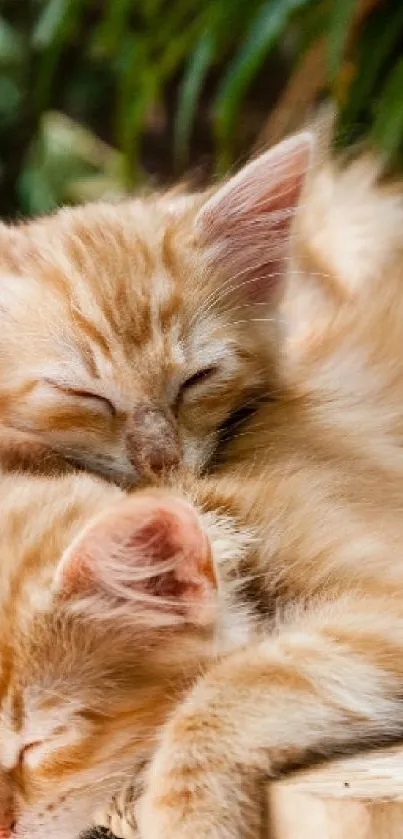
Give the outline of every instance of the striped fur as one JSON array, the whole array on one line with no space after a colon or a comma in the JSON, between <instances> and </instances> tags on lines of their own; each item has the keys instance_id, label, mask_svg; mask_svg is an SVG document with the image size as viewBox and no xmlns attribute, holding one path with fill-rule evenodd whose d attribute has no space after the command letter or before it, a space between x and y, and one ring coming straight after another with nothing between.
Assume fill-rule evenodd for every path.
<instances>
[{"instance_id":1,"label":"striped fur","mask_svg":"<svg viewBox=\"0 0 403 839\"><path fill-rule=\"evenodd\" d=\"M40 477L27 474L1 475L0 541L0 836L39 839L56 835L62 839L73 839L90 824L93 811L121 787L150 753L157 728L215 650L212 613L215 609L215 584L207 541L201 521L189 505L169 494L138 493L128 500L122 491L89 476Z\"/></svg>"},{"instance_id":2,"label":"striped fur","mask_svg":"<svg viewBox=\"0 0 403 839\"><path fill-rule=\"evenodd\" d=\"M165 488L166 509L190 500L197 525L208 536L216 571L206 578L218 579L217 600L210 604L211 585L205 585L208 562L196 563L197 576L168 589L174 608L161 623L161 610L149 612L148 598L119 598L113 585L112 607L107 581L117 563L119 589L133 578L119 573L132 539L119 542L100 582L94 571L107 543L103 527L88 548L88 522L112 521L115 537L121 532L111 511L131 505L120 491L88 476L41 477L37 475L2 476L2 642L0 676L0 799L6 821L13 806L20 839L69 838L88 823L92 809L124 785L125 792L116 807L129 806L129 826L108 820L119 833L137 831L136 818L144 837L232 839L258 835L261 780L311 758L401 738L403 725L402 490L403 380L401 374L402 273L401 234L403 222L402 188L377 185L374 162L365 159L341 173L326 168L314 180L295 230L288 286L282 306L284 342L278 368L276 399L261 408L229 445L216 475L203 479L191 474L171 476L172 490ZM54 593L62 556L76 556L77 544L85 549L61 605ZM138 783L146 789L138 804L126 792L131 773L139 767ZM145 768L160 723L161 731L151 766ZM155 496L149 489L142 497L152 508ZM144 518L132 513L136 533ZM199 598L179 600L181 591ZM202 626L194 621L201 606ZM156 542L143 543L146 554Z\"/></svg>"},{"instance_id":3,"label":"striped fur","mask_svg":"<svg viewBox=\"0 0 403 839\"><path fill-rule=\"evenodd\" d=\"M77 464L126 485L152 479L155 473L167 481L174 467L187 467L193 479L211 455L220 425L234 409L265 388L273 367L276 330L263 327L235 266L243 251L238 234L228 265L210 221L225 214L228 196L242 188L241 229L247 234L253 207L261 212L263 198L268 206L260 220L260 231L270 232L274 224L272 259L265 258L266 285L261 283L260 300L266 313L273 311L273 288L282 272L289 224L309 160L310 138L305 135L260 158L215 195L210 213L210 196L161 196L130 201L118 206L102 204L70 210L17 227L0 227L0 479L2 502L0 513L0 836L71 839L89 824L93 809L121 787L150 753L157 728L207 661L248 635L251 616L242 603L235 631L227 615L227 590L217 586L211 556L231 564L247 554L251 533L232 534L232 521L214 511L202 517L186 502L170 491L127 497L122 489L73 470ZM256 268L261 261L261 248L256 248Z\"/></svg>"},{"instance_id":4,"label":"striped fur","mask_svg":"<svg viewBox=\"0 0 403 839\"><path fill-rule=\"evenodd\" d=\"M246 528L254 534L249 550L232 565L218 566L222 586L228 593L228 620L237 626L239 598L254 605L255 615L237 649L222 656L197 683L163 728L158 749L145 780L145 793L126 821L116 815L105 820L123 837L138 835L132 819L135 812L142 836L152 839L230 839L259 836L261 781L307 761L403 738L403 527L403 378L402 355L403 292L403 194L401 185L381 184L375 162L367 157L340 172L328 166L314 180L295 234L293 266L302 273L291 275L283 307L285 333L278 400L262 408L230 446L221 474L189 489L197 506L214 519L214 511L226 516L234 539Z\"/></svg>"},{"instance_id":5,"label":"striped fur","mask_svg":"<svg viewBox=\"0 0 403 839\"><path fill-rule=\"evenodd\" d=\"M0 450L10 469L19 466L18 438L21 434L21 460L26 467L32 443L32 463L49 462L49 451L75 464L125 484L137 484L183 463L198 471L206 466L217 444L219 428L235 410L261 393L273 368L275 328L264 330L256 313L256 285L244 272L244 258L247 251L259 276L259 314L271 312L274 292L280 284L288 239L287 235L309 162L310 136L302 134L257 159L213 195L164 194L130 200L117 205L102 203L58 211L55 215L13 227L0 226ZM259 220L260 235L249 240L250 223Z\"/></svg>"}]
</instances>

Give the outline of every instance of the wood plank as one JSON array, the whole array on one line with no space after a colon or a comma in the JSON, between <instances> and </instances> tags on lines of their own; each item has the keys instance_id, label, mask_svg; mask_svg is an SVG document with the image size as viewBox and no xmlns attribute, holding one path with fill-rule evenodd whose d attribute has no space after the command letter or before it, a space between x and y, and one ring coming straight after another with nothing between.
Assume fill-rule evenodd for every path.
<instances>
[{"instance_id":1,"label":"wood plank","mask_svg":"<svg viewBox=\"0 0 403 839\"><path fill-rule=\"evenodd\" d=\"M400 747L339 761L291 776L268 787L268 829L265 835L270 839L403 839L403 749Z\"/></svg>"}]
</instances>

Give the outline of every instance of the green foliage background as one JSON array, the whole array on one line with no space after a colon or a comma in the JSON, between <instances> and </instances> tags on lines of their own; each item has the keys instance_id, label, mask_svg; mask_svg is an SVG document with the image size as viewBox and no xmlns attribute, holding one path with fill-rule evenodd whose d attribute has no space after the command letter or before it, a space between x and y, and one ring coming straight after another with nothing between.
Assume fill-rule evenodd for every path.
<instances>
[{"instance_id":1,"label":"green foliage background","mask_svg":"<svg viewBox=\"0 0 403 839\"><path fill-rule=\"evenodd\" d=\"M0 214L7 216L45 212L64 202L74 202L104 195L120 195L149 180L169 181L202 163L200 177L225 170L246 153L308 53L317 42L324 41L326 70L320 88L339 102L339 141L344 142L366 135L395 163L402 160L403 132L403 0L215 0L0 0ZM361 13L360 26L355 26L357 13Z\"/></svg>"}]
</instances>

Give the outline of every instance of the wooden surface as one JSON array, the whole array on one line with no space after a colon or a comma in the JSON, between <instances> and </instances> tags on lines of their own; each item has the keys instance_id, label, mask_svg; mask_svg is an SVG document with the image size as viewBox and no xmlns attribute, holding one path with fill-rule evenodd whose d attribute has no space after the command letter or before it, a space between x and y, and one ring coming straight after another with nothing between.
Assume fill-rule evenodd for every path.
<instances>
[{"instance_id":1,"label":"wooden surface","mask_svg":"<svg viewBox=\"0 0 403 839\"><path fill-rule=\"evenodd\" d=\"M268 787L268 828L267 839L403 839L403 748L395 748L384 751L340 761L289 777Z\"/></svg>"}]
</instances>

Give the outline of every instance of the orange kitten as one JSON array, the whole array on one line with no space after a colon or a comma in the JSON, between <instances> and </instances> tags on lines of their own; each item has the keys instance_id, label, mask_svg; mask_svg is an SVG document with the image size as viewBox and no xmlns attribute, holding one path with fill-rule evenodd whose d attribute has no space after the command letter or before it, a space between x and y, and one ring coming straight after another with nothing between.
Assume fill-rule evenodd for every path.
<instances>
[{"instance_id":1,"label":"orange kitten","mask_svg":"<svg viewBox=\"0 0 403 839\"><path fill-rule=\"evenodd\" d=\"M259 826L259 790L261 780L315 754L323 755L401 737L403 725L403 623L402 582L403 379L401 373L402 274L401 237L403 214L401 190L373 185L373 167L364 160L339 176L326 169L315 179L297 228L288 289L281 312L286 342L278 363L276 400L260 409L227 451L227 461L214 478L172 477L176 491L151 489L129 496L87 475L44 478L27 475L2 476L0 705L0 823L4 837L72 839L89 821L92 812L143 766L155 744L155 730L168 718L148 774L149 783L137 809L141 833L149 839L255 836ZM255 178L257 163L209 206L210 265L233 277L255 233L263 286L272 271L262 258L260 217L262 177ZM244 248L221 248L223 221L241 189L247 213L232 226ZM178 701L193 682L194 686L182 704Z\"/></svg>"},{"instance_id":2,"label":"orange kitten","mask_svg":"<svg viewBox=\"0 0 403 839\"><path fill-rule=\"evenodd\" d=\"M91 815L149 756L157 727L218 647L232 646L248 623L242 603L236 632L227 624L225 607L211 620L218 601L211 555L234 558L244 550L243 540L226 533L226 520L215 524L210 549L205 530L211 528L182 500L150 492L127 500L121 490L86 475L57 475L64 458L132 483L182 459L197 472L213 449L219 426L246 397L261 390L272 365L275 332L260 323L251 304L263 303L263 317L272 301L285 252L285 238L309 160L310 136L302 134L259 159L211 198L160 198L113 207L104 205L62 212L50 219L1 230L2 264L0 351L1 481L0 690L0 835L34 839L50 836L71 839L89 824ZM250 243L250 217L259 207L261 236L273 236L269 254ZM234 236L215 226L217 203L226 205ZM245 254L262 270L262 280L248 275ZM241 278L233 274L237 259L241 267ZM50 470L55 477L40 477L42 471Z\"/></svg>"},{"instance_id":3,"label":"orange kitten","mask_svg":"<svg viewBox=\"0 0 403 839\"><path fill-rule=\"evenodd\" d=\"M113 795L148 755L157 727L214 650L210 626L218 603L209 545L200 521L188 503L157 490L126 498L120 490L86 475L45 478L14 474L0 477L2 500L0 515L0 837L73 839L90 823L94 809Z\"/></svg>"},{"instance_id":4,"label":"orange kitten","mask_svg":"<svg viewBox=\"0 0 403 839\"><path fill-rule=\"evenodd\" d=\"M14 227L0 226L0 450L3 466L37 467L39 454L52 455L52 465L59 454L72 463L130 485L181 462L199 471L207 464L216 446L220 428L238 408L254 401L266 388L273 362L274 331L264 322L266 305L283 270L289 226L309 162L311 135L299 134L252 162L247 179L242 172L214 194L186 195L168 194L127 201L117 205L102 203L58 211L55 215ZM217 202L226 203L225 219L215 213Z\"/></svg>"},{"instance_id":5,"label":"orange kitten","mask_svg":"<svg viewBox=\"0 0 403 839\"><path fill-rule=\"evenodd\" d=\"M377 185L376 165L366 158L339 173L328 166L315 178L296 230L293 270L282 309L286 337L280 366L278 399L260 409L231 447L220 477L197 481L183 490L194 499L210 534L222 600L219 612L235 642L239 627L238 649L225 653L216 634L218 657L167 722L148 774L145 794L136 809L141 835L146 839L232 839L259 835L261 781L315 756L326 756L403 737L403 526L403 377L402 354L403 293L403 194L401 185ZM232 562L222 562L223 545L235 547L240 551ZM134 835L115 819L110 822L119 835ZM245 606L244 621L240 618L239 599ZM210 631L216 628L214 612Z\"/></svg>"}]
</instances>

